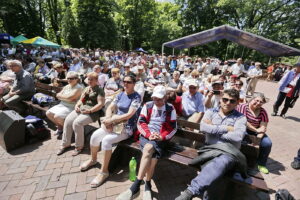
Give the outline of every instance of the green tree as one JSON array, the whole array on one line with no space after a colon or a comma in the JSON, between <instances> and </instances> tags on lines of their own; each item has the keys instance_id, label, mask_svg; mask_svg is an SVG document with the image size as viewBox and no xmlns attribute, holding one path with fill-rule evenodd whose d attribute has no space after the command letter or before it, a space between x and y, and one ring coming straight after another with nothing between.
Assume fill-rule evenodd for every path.
<instances>
[{"instance_id":1,"label":"green tree","mask_svg":"<svg viewBox=\"0 0 300 200\"><path fill-rule=\"evenodd\" d=\"M115 2L112 0L78 0L77 8L78 17L77 15L78 22L78 26L81 40L83 45L87 48L97 48L97 47L109 49L110 48L114 48L117 40L117 32L115 23L112 16L115 6Z\"/></svg>"},{"instance_id":2,"label":"green tree","mask_svg":"<svg viewBox=\"0 0 300 200\"><path fill-rule=\"evenodd\" d=\"M64 40L65 44L69 45L73 47L77 47L77 48L81 47L81 40L80 42L78 27L77 27L75 18L72 12L72 10L68 3L66 6L66 11L65 9L64 15L62 19L61 32L61 34Z\"/></svg>"},{"instance_id":3,"label":"green tree","mask_svg":"<svg viewBox=\"0 0 300 200\"><path fill-rule=\"evenodd\" d=\"M40 36L44 36L43 22L39 14L40 10L39 1L35 0L34 1L28 0L12 0L8 1L0 1L0 17L3 22L3 26L6 32L10 34L15 36L20 34L24 34L28 37Z\"/></svg>"},{"instance_id":4,"label":"green tree","mask_svg":"<svg viewBox=\"0 0 300 200\"><path fill-rule=\"evenodd\" d=\"M148 48L150 45L149 41L151 41L151 36L153 36L154 30L155 21L159 16L156 9L157 5L155 0L118 0L118 5L120 16L117 17L117 23L119 27L120 34L128 41L129 40L131 44L131 48L136 48L141 47Z\"/></svg>"}]
</instances>

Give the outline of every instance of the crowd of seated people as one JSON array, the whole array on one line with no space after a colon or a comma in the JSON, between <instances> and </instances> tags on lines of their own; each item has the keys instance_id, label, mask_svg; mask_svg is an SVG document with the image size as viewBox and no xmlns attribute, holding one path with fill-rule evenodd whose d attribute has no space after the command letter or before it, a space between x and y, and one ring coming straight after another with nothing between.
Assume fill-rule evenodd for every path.
<instances>
[{"instance_id":1,"label":"crowd of seated people","mask_svg":"<svg viewBox=\"0 0 300 200\"><path fill-rule=\"evenodd\" d=\"M92 133L90 144L91 158L81 164L80 169L84 171L97 164L97 154L100 148L104 153L100 171L91 183L91 187L97 187L104 183L109 176L108 168L112 152L112 146L131 137L134 133L139 135L140 145L143 153L137 179L129 189L119 195L118 199L131 199L138 193L142 180L146 180L144 199L151 199L151 181L157 161L163 154L166 147L165 143L173 137L177 128L176 119L181 118L194 123L199 123L201 131L206 133L206 145L225 144L227 148L238 150L245 134L257 135L262 133L263 137L260 147L260 153L257 161L259 170L264 173L268 173L266 163L271 150L272 143L267 134L268 115L262 107L266 100L263 94L254 94L258 78L261 74L260 63L256 62L254 67L248 71L249 85L241 77L248 75L241 58L232 66L215 58L206 58L204 63L200 57L192 58L184 55L174 56L147 55L143 53L114 51L105 51L98 49L88 52L83 49L64 49L58 50L38 48L2 59L1 69L5 68L0 76L0 106L11 108L23 114L25 106L22 101L31 98L34 93L34 80L63 88L56 96L60 103L47 111L46 115L57 127L56 134L63 139L56 155L61 155L71 147L71 138L75 133L75 148L71 156L76 156L81 153L84 148L84 126L99 120L101 121L101 127ZM190 199L196 195L203 195L206 188L234 166L235 158L227 154L212 160L211 164L204 169L208 173L202 173L195 178L187 189L176 199ZM248 91L253 97L247 102L246 95Z\"/></svg>"}]
</instances>

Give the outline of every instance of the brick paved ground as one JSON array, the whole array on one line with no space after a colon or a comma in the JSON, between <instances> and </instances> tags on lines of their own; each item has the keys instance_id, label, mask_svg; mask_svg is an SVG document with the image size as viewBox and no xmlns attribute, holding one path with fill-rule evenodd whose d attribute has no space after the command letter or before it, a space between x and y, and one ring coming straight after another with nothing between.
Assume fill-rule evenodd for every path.
<instances>
[{"instance_id":1,"label":"brick paved ground","mask_svg":"<svg viewBox=\"0 0 300 200\"><path fill-rule=\"evenodd\" d=\"M59 143L54 136L52 139L36 144L25 146L8 154L0 147L0 199L64 199L68 200L87 199L114 199L121 192L128 188L131 183L128 179L127 169L120 169L115 172L104 185L96 189L91 189L89 183L96 174L98 169L94 168L86 172L79 172L79 165L88 158L88 152L75 157L71 157L71 151L59 156L55 156ZM268 133L273 142L273 147L268 164L271 173L264 176L269 187L275 190L282 188L289 189L296 198L300 200L300 171L293 170L289 165L300 146L300 116L299 112L300 108L300 103L298 102L294 109L288 112L288 119L285 120L279 117L270 117L271 121L269 126ZM159 162L153 184L154 198L165 200L173 199L184 189L196 172L185 167L173 165L166 161ZM274 83L261 81L258 85L258 91L264 92L271 101L264 106L270 114L272 105L277 94L277 85ZM244 188L240 188L236 199L274 199L274 194L267 195ZM139 200L142 196L142 191L138 198ZM101 161L101 153L99 155Z\"/></svg>"}]
</instances>

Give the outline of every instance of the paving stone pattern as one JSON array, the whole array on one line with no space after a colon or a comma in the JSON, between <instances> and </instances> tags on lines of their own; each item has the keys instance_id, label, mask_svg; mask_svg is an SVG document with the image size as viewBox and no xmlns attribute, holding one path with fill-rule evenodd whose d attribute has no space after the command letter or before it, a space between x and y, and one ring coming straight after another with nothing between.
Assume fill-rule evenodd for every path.
<instances>
[{"instance_id":1,"label":"paving stone pattern","mask_svg":"<svg viewBox=\"0 0 300 200\"><path fill-rule=\"evenodd\" d=\"M69 200L94 199L115 199L118 194L128 188L131 183L128 179L128 168L121 168L111 175L107 182L96 189L92 189L89 184L98 171L100 165L85 172L79 172L79 165L89 157L88 149L82 154L72 158L70 151L60 156L55 156L60 143L54 136L49 140L39 143L24 146L9 153L0 148L0 200L53 199L58 200L62 199ZM289 165L300 146L300 102L297 102L294 108L287 113L288 119L283 119L280 117L270 117L270 123L268 129L268 134L274 143L268 164L270 170L270 174L264 176L268 186L274 190L285 188L289 190L296 199L300 199L300 171L293 170ZM174 199L179 193L185 189L197 172L187 167L171 164L167 161L160 161L157 166L155 176L152 183L154 199L169 200ZM260 81L257 86L257 90L264 93L270 100L265 106L270 116L272 109L272 105L277 95L277 84L272 82ZM244 200L263 199L274 199L274 194L267 195L263 193L240 187L235 199ZM142 199L142 195L144 188L142 184L140 196L136 199ZM102 158L102 153L99 151L99 162Z\"/></svg>"}]
</instances>

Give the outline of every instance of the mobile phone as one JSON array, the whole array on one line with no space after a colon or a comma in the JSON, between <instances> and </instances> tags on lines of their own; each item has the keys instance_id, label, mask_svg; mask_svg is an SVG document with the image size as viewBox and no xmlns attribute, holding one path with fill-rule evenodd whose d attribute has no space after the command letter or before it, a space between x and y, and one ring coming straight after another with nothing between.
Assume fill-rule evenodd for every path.
<instances>
[{"instance_id":1,"label":"mobile phone","mask_svg":"<svg viewBox=\"0 0 300 200\"><path fill-rule=\"evenodd\" d=\"M222 94L221 93L221 91L217 90L213 90L213 94L218 95Z\"/></svg>"}]
</instances>

